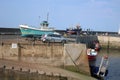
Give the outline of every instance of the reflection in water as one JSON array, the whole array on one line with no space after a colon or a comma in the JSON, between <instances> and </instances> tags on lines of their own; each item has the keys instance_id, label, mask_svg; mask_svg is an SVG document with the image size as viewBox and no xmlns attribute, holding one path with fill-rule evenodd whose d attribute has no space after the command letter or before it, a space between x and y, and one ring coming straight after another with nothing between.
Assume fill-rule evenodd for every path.
<instances>
[{"instance_id":1,"label":"reflection in water","mask_svg":"<svg viewBox=\"0 0 120 80\"><path fill-rule=\"evenodd\" d=\"M110 50L108 55L109 57L109 62L108 71L109 69L108 74L105 78L105 80L120 80L120 51L118 50ZM107 55L107 50L101 50L98 55L97 62L96 60L96 65L99 66L100 62L102 56Z\"/></svg>"}]
</instances>

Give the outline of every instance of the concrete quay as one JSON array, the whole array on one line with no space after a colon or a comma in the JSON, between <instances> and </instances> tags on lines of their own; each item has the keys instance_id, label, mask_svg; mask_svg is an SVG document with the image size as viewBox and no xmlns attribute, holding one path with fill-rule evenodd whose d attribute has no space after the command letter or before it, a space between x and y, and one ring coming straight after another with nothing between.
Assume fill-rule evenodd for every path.
<instances>
[{"instance_id":1,"label":"concrete quay","mask_svg":"<svg viewBox=\"0 0 120 80\"><path fill-rule=\"evenodd\" d=\"M90 79L91 80L95 80L90 75L89 65L86 53L86 48L85 44L66 44L64 45L56 43L46 44L48 43L39 43L35 42L35 44L33 44L30 42L24 41L20 39L7 39L6 41L4 40L0 46L0 51L1 49L0 56L1 60L0 61L0 66L2 69L5 65L6 67L6 69L13 69L19 71L27 72L30 71L31 73L36 72L37 72L40 74L42 74L42 72L49 75L57 75L62 77L66 77L67 79L68 80L86 80ZM70 71L65 70L67 66L71 66L76 70L74 71L78 71L81 73L78 73ZM59 67L61 66L65 67L62 69ZM19 41L16 41L17 40ZM18 42L20 43L17 43Z\"/></svg>"},{"instance_id":2,"label":"concrete quay","mask_svg":"<svg viewBox=\"0 0 120 80\"><path fill-rule=\"evenodd\" d=\"M8 74L10 72L6 72L7 74L8 75L12 75L12 76L16 77L13 75L12 74L16 72L17 74L18 72L24 73L24 75L33 74L33 75L33 77L35 78L31 80L36 80L36 76L35 74L34 76L34 74L38 73L37 74L39 74L39 79L37 79L38 80L40 80L44 77L45 80L51 80L51 78L48 78L48 76L52 76L52 79L53 80L95 80L95 79L91 77L86 75L80 74L74 72L68 71L67 70L56 67L49 66L38 64L32 63L22 62L11 60L7 60L3 59L5 60L0 59L0 67L3 71L3 69L6 70L10 70L8 71L12 70L10 74ZM57 77L57 79L53 79L56 77ZM17 75L17 77L20 73L18 75L16 74ZM29 77L31 77L30 75ZM17 80L19 80L18 78ZM25 73L26 71L26 74Z\"/></svg>"}]
</instances>

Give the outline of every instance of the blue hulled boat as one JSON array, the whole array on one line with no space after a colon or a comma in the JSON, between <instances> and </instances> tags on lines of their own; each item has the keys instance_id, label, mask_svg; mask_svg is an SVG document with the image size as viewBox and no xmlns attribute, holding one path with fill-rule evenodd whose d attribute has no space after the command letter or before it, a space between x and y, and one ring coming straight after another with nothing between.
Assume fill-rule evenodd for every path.
<instances>
[{"instance_id":1,"label":"blue hulled boat","mask_svg":"<svg viewBox=\"0 0 120 80\"><path fill-rule=\"evenodd\" d=\"M19 25L21 33L23 37L40 37L44 34L47 34L54 33L54 28L48 28L48 24L49 25L47 21L43 21L40 25L42 26L40 28L36 28L30 27L27 25Z\"/></svg>"}]
</instances>

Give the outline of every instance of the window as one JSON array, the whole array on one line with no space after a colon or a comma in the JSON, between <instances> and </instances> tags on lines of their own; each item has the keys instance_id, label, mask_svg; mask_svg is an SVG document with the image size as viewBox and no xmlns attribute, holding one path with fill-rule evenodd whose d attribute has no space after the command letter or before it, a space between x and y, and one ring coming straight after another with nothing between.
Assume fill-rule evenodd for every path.
<instances>
[{"instance_id":1,"label":"window","mask_svg":"<svg viewBox=\"0 0 120 80\"><path fill-rule=\"evenodd\" d=\"M53 35L52 34L48 34L48 37L52 37Z\"/></svg>"}]
</instances>

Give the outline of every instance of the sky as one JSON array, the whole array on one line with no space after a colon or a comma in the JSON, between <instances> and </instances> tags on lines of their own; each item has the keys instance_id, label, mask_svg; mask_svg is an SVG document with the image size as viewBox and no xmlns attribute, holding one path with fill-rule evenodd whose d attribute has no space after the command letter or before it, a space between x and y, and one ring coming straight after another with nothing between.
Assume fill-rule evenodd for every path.
<instances>
[{"instance_id":1,"label":"sky","mask_svg":"<svg viewBox=\"0 0 120 80\"><path fill-rule=\"evenodd\" d=\"M38 28L40 27L40 22L44 21L42 20L47 20L47 14L49 13L48 19L49 25L49 27L53 27L56 29L64 30L67 28L71 27L75 27L76 25L80 25L83 30L85 30L89 29L92 31L103 31L118 32L118 30L120 26L120 4L119 6L120 0L0 0L0 27L20 28L19 27L19 25L22 24L26 24L33 27Z\"/></svg>"}]
</instances>

